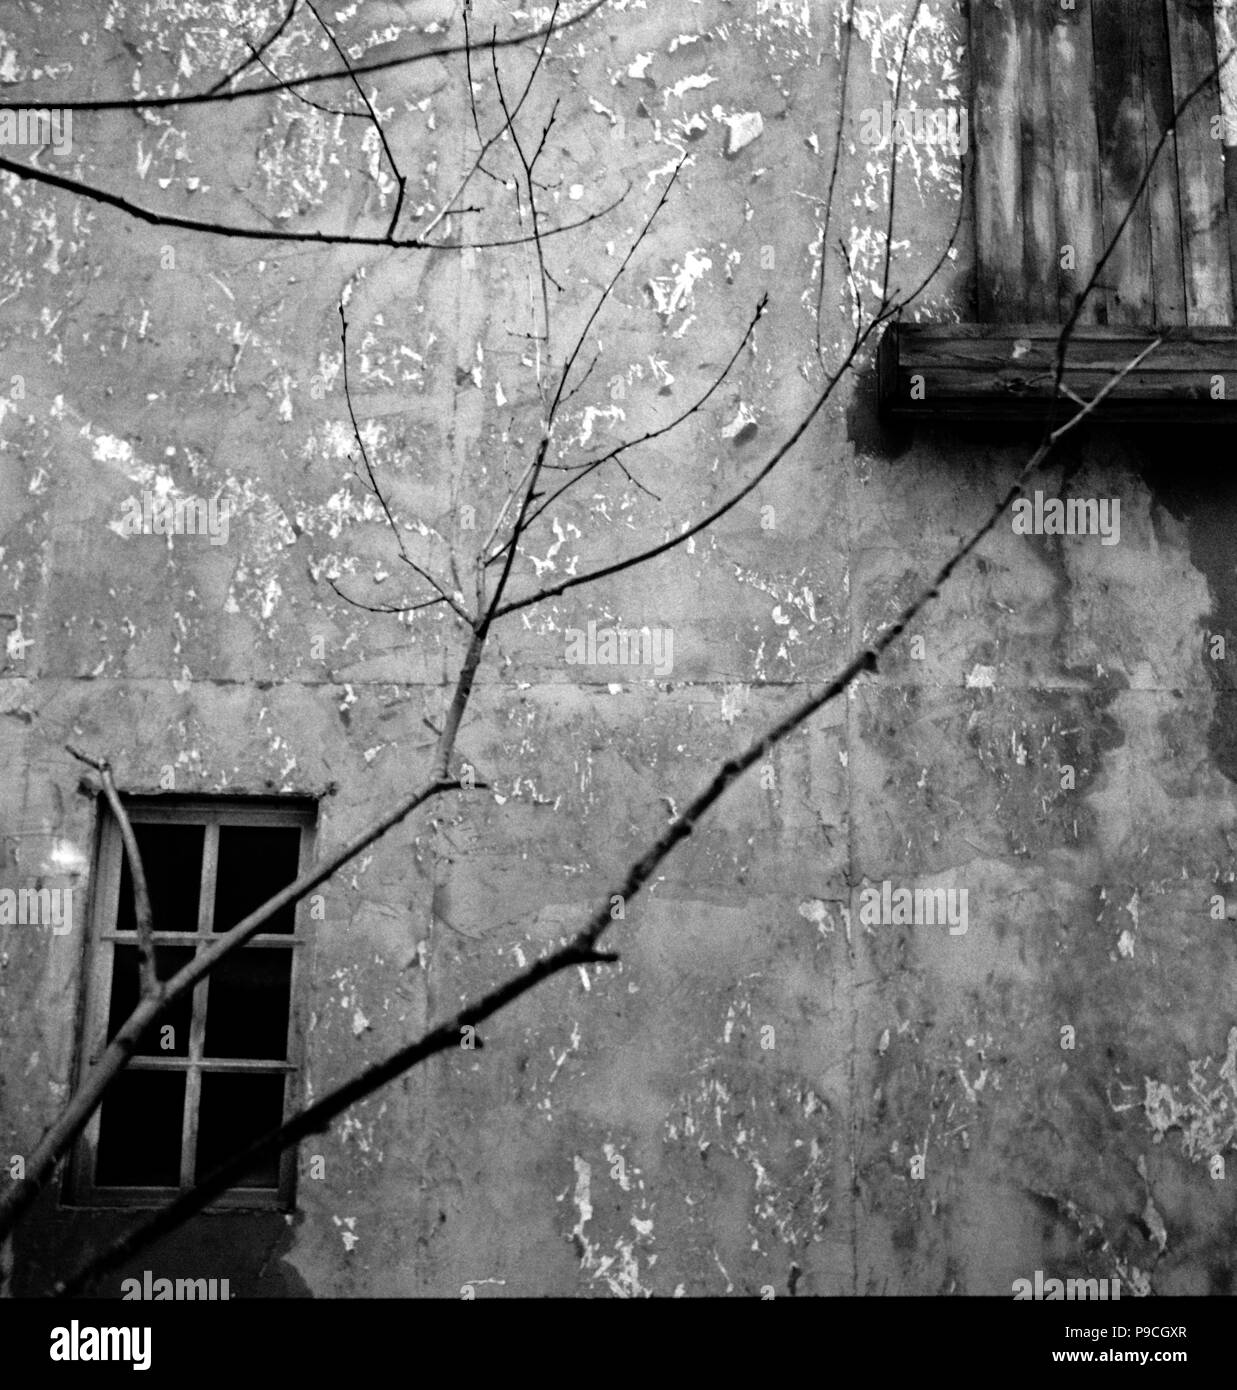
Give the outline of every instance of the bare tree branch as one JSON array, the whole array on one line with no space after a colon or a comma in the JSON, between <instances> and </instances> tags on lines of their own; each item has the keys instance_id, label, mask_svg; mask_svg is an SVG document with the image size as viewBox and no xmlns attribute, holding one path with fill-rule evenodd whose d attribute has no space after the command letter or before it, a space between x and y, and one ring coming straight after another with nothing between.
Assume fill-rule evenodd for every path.
<instances>
[{"instance_id":1,"label":"bare tree branch","mask_svg":"<svg viewBox=\"0 0 1237 1390\"><path fill-rule=\"evenodd\" d=\"M312 0L304 0L344 65L375 129L397 185L397 193L394 209L387 230L388 238L393 237L404 201L407 181L398 164L390 147L385 131L369 98L366 94L346 54L330 28L325 24Z\"/></svg>"},{"instance_id":2,"label":"bare tree branch","mask_svg":"<svg viewBox=\"0 0 1237 1390\"><path fill-rule=\"evenodd\" d=\"M892 262L891 252L894 223L898 153L897 135L898 122L894 120L891 135L890 174L886 236L886 248L884 260L884 276L882 288L882 305L889 301L889 278ZM915 0L914 7L904 35L901 53L896 76L893 103L894 110L900 109L900 100L910 42L918 22L923 0Z\"/></svg>"},{"instance_id":3,"label":"bare tree branch","mask_svg":"<svg viewBox=\"0 0 1237 1390\"><path fill-rule=\"evenodd\" d=\"M477 155L455 192L423 230L422 236L427 237L440 220L458 210L454 206L476 173L483 172L496 181L501 182L498 177L484 168L484 159L518 115L526 100L543 63L556 16L562 0L556 0L544 40L537 54L524 89L514 107L503 122L488 139L482 137L476 102L472 69L472 47L467 7L464 12L466 81L471 116L479 147Z\"/></svg>"},{"instance_id":4,"label":"bare tree branch","mask_svg":"<svg viewBox=\"0 0 1237 1390\"><path fill-rule=\"evenodd\" d=\"M107 802L118 823L132 878L136 932L138 947L140 996L153 998L158 995L160 987L157 973L153 937L153 920L147 882L138 844L125 808L117 792L110 765L105 759L95 758L70 744L65 744L66 750L74 757L96 770L99 774Z\"/></svg>"},{"instance_id":5,"label":"bare tree branch","mask_svg":"<svg viewBox=\"0 0 1237 1390\"><path fill-rule=\"evenodd\" d=\"M394 70L435 59L456 56L466 51L466 45L443 45L401 57L352 64L351 68L307 75L228 92L212 90L198 94L55 102L57 109L70 112L139 111L237 101L350 77ZM567 30L587 20L605 4L608 0L593 0L578 14L557 24L552 21L544 28L496 40L498 48L514 47ZM21 110L31 105L29 100L0 101L0 110Z\"/></svg>"},{"instance_id":6,"label":"bare tree branch","mask_svg":"<svg viewBox=\"0 0 1237 1390\"><path fill-rule=\"evenodd\" d=\"M263 56L270 47L283 33L295 14L299 0L292 0L282 19L277 25L257 47L247 43L250 55L212 86L205 95L212 97L221 92L244 73L255 61L260 63L265 67Z\"/></svg>"},{"instance_id":7,"label":"bare tree branch","mask_svg":"<svg viewBox=\"0 0 1237 1390\"><path fill-rule=\"evenodd\" d=\"M745 483L704 517L665 541L623 559L584 574L575 575L498 606L493 616L500 617L558 595L570 589L620 572L653 559L683 544L693 536L712 525L752 492L773 470L797 443L828 400L843 374L871 333L895 311L887 306L862 331L857 333L845 358L800 422L764 465Z\"/></svg>"},{"instance_id":8,"label":"bare tree branch","mask_svg":"<svg viewBox=\"0 0 1237 1390\"><path fill-rule=\"evenodd\" d=\"M465 623L472 627L473 618L449 593L433 574L421 566L409 556L399 527L377 482L353 407L348 368L347 319L342 301L339 308L341 323L342 363L345 399L352 427L368 476L369 486L379 502L399 548L401 558L419 576L434 588L442 601L446 602Z\"/></svg>"},{"instance_id":9,"label":"bare tree branch","mask_svg":"<svg viewBox=\"0 0 1237 1390\"><path fill-rule=\"evenodd\" d=\"M651 212L594 304L564 362L554 396L543 421L541 437L533 460L525 475L527 481L523 485L523 497L503 559L503 567L493 595L477 629L483 643L490 626L500 613L501 600L510 577L520 538L527 528L529 508L535 498L538 479L544 465L557 412L563 397L564 389L590 330L637 250L646 238L659 212L664 206L685 162L685 155L676 166ZM478 583L484 587L484 549L478 559ZM509 497L500 515L504 514L510 502ZM462 704L457 713L462 715Z\"/></svg>"},{"instance_id":10,"label":"bare tree branch","mask_svg":"<svg viewBox=\"0 0 1237 1390\"><path fill-rule=\"evenodd\" d=\"M839 166L846 115L846 103L850 66L850 54L853 35L853 20L854 0L844 0L846 10L839 90L838 119L831 169L826 197L824 201L825 214L821 232L819 274L817 288L815 342L817 358L824 365L822 338L823 299L825 283L826 251L834 192Z\"/></svg>"},{"instance_id":11,"label":"bare tree branch","mask_svg":"<svg viewBox=\"0 0 1237 1390\"><path fill-rule=\"evenodd\" d=\"M637 438L621 443L606 453L583 463L571 465L547 465L547 468L572 470L575 475L544 498L528 517L528 525L534 523L542 513L570 488L607 462L619 459L622 454L642 446L672 431L701 409L725 381L743 349L749 342L768 305L768 296L766 292L761 298L742 338L720 373L692 405L664 425L648 431ZM510 537L500 549L486 558L486 565L494 563L512 543Z\"/></svg>"},{"instance_id":12,"label":"bare tree branch","mask_svg":"<svg viewBox=\"0 0 1237 1390\"><path fill-rule=\"evenodd\" d=\"M302 104L310 108L328 115L349 119L367 120L364 112L345 110L329 106L306 95L298 90L288 93ZM278 76L265 58L258 56L256 50L253 50L258 63L273 78Z\"/></svg>"},{"instance_id":13,"label":"bare tree branch","mask_svg":"<svg viewBox=\"0 0 1237 1390\"><path fill-rule=\"evenodd\" d=\"M396 615L419 611L449 601L440 596L420 602L406 605L371 605L353 597L343 591L331 576L323 576L326 582L339 598L351 606L367 612L386 615Z\"/></svg>"},{"instance_id":14,"label":"bare tree branch","mask_svg":"<svg viewBox=\"0 0 1237 1390\"><path fill-rule=\"evenodd\" d=\"M768 462L746 484L704 518L659 545L586 574L572 576L525 597L500 604L496 596L491 608L492 617L499 617L557 595L569 589L625 570L672 550L717 521L759 485L797 443L831 395L833 390L872 332L894 312L889 300L889 281L892 259L892 232L895 209L897 150L895 139L891 155L889 213L885 240L882 297L877 313L862 333L857 326L849 351L801 422ZM527 503L535 486L540 461L529 482L525 505L510 538L498 555L505 555L503 577L505 583L522 534L527 525ZM903 42L895 86L895 100L899 98L911 39L924 0L916 0ZM908 299L897 306L897 313L919 294L947 257L961 224L961 203L950 240L933 269ZM651 223L651 217L592 313L596 314ZM592 321L591 317L563 371L559 394ZM680 161L669 184L673 183L684 161Z\"/></svg>"},{"instance_id":15,"label":"bare tree branch","mask_svg":"<svg viewBox=\"0 0 1237 1390\"><path fill-rule=\"evenodd\" d=\"M497 94L504 114L506 127L511 133L512 141L524 175L528 192L533 241L538 265L542 305L542 339L548 344L550 333L548 290L547 286L548 274L545 262L536 198L533 172L556 116L558 103L556 98L542 134L541 141L530 162L526 156L512 112L506 100L497 59L497 51L491 42L490 53ZM539 367L541 349L538 343L537 358Z\"/></svg>"},{"instance_id":16,"label":"bare tree branch","mask_svg":"<svg viewBox=\"0 0 1237 1390\"><path fill-rule=\"evenodd\" d=\"M21 178L53 187L113 208L150 225L170 227L233 239L301 243L321 245L371 246L392 249L439 250L488 249L526 245L533 239L528 236L477 241L429 241L418 238L396 238L388 233L380 236L350 233L306 232L260 228L250 228L155 212L117 195L59 174L0 157L0 168ZM555 236L583 227L606 216L622 203L630 191L630 184L612 203L575 221L546 228L539 233L543 237Z\"/></svg>"}]
</instances>

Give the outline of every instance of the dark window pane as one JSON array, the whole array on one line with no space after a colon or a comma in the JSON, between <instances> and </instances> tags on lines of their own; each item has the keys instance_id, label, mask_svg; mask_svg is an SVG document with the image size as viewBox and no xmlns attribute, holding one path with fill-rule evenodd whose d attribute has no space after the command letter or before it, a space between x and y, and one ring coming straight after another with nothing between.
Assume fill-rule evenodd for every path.
<instances>
[{"instance_id":1,"label":"dark window pane","mask_svg":"<svg viewBox=\"0 0 1237 1390\"><path fill-rule=\"evenodd\" d=\"M218 868L213 930L228 930L297 878L300 840L300 827L254 827L225 825L220 827ZM289 905L262 927L263 932L290 933L294 931L295 905Z\"/></svg>"},{"instance_id":2,"label":"dark window pane","mask_svg":"<svg viewBox=\"0 0 1237 1390\"><path fill-rule=\"evenodd\" d=\"M205 826L198 825L137 824L133 826L147 882L155 931L196 931L198 914ZM127 855L124 850L117 918L117 930L135 931L132 878Z\"/></svg>"},{"instance_id":3,"label":"dark window pane","mask_svg":"<svg viewBox=\"0 0 1237 1390\"><path fill-rule=\"evenodd\" d=\"M136 1048L137 1055L187 1056L192 1008L192 991L188 991L170 1005L164 1014L144 1031ZM116 944L114 958L107 1034L109 1043L137 1006L139 996L138 948ZM156 945L156 971L160 980L168 980L193 958L193 947ZM165 1048L160 1043L165 1037L173 1045ZM169 1036L163 1030L170 1026L173 1031Z\"/></svg>"},{"instance_id":4,"label":"dark window pane","mask_svg":"<svg viewBox=\"0 0 1237 1390\"><path fill-rule=\"evenodd\" d=\"M95 1180L98 1186L179 1186L182 1124L186 1076L185 1072L127 1070L119 1075L103 1101Z\"/></svg>"},{"instance_id":5,"label":"dark window pane","mask_svg":"<svg viewBox=\"0 0 1237 1390\"><path fill-rule=\"evenodd\" d=\"M205 1057L285 1060L289 1017L292 950L281 948L246 948L223 959L210 973L204 1053Z\"/></svg>"},{"instance_id":6,"label":"dark window pane","mask_svg":"<svg viewBox=\"0 0 1237 1390\"><path fill-rule=\"evenodd\" d=\"M198 1182L255 1139L281 1124L285 1077L281 1074L235 1075L205 1072L201 1078L201 1088L196 1175ZM235 1184L240 1188L278 1187L278 1157L277 1153L262 1161L256 1169Z\"/></svg>"}]
</instances>

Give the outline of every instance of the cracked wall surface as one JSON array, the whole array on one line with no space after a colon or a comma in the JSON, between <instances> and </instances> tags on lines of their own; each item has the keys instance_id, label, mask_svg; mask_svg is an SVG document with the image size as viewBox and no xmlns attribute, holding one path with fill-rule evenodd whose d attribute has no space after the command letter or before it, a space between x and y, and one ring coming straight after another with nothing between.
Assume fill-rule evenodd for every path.
<instances>
[{"instance_id":1,"label":"cracked wall surface","mask_svg":"<svg viewBox=\"0 0 1237 1390\"><path fill-rule=\"evenodd\" d=\"M1231 1293L1237 1084L1234 1037L1236 587L1230 546L1237 491L1190 478L1171 439L1096 428L1068 440L1042 485L1122 501L1120 543L994 530L884 661L733 786L606 938L621 962L556 977L482 1028L482 1048L436 1058L370 1097L300 1152L324 1157L322 1179L300 1178L295 1212L203 1216L102 1281L110 1297L128 1274L228 1276L235 1296L1001 1294L1032 1272L1119 1277L1131 1292ZM906 32L902 5L820 0L617 0L551 44L531 108L542 120L558 98L544 200L552 223L618 207L544 245L555 279L549 348L530 339L530 248L428 253L224 240L159 226L5 174L0 188L0 795L0 887L74 878L88 892L99 811L64 743L111 757L125 791L225 794L318 796L320 853L355 836L424 774L465 643L443 606L395 617L349 606L328 581L378 607L411 593L380 507L352 470L357 451L343 396L339 303L347 302L351 380L366 448L419 554L437 568L470 560L537 438L540 392L680 160L678 182L588 340L597 363L562 417L559 458L583 458L654 429L706 392L769 295L752 347L690 419L550 507L512 572L521 594L675 536L752 477L808 412L883 290L889 157L860 141L861 113L888 100ZM1034 446L1010 430L886 428L877 420L869 341L783 463L720 520L654 562L511 615L496 627L457 749L489 785L407 820L334 877L308 937L306 1098L319 1096L568 937L716 767L842 666L982 521ZM148 206L265 227L381 228L396 192L373 136L286 93L254 103L78 115L73 156L39 158ZM272 26L269 2L28 5L0 19L0 84L81 95L208 85L237 60L236 34ZM85 935L0 925L0 1160L27 1152L74 1084ZM379 105L407 175L410 224L424 226L452 191L474 139L457 60L438 59L376 78ZM958 159L913 146L899 159L891 282L909 291L943 257L960 210ZM42 1290L128 1224L125 1213L76 1210L48 1191L15 1240L17 1292ZM931 0L909 45L902 100L929 109L967 101L965 26L956 6ZM414 0L338 8L354 57L462 32L458 4ZM566 631L590 624L672 630L674 669L662 677L565 661ZM968 892L968 929L862 921L861 891L882 884ZM228 537L124 535L125 503L141 496L227 499ZM969 216L910 318L966 319L972 272ZM326 61L308 22L279 51L288 67Z\"/></svg>"}]
</instances>

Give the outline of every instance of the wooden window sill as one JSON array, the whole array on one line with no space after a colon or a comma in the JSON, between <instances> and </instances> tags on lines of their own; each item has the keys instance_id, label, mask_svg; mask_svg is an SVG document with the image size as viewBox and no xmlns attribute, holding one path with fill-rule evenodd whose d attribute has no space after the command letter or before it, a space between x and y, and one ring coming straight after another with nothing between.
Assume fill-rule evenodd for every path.
<instances>
[{"instance_id":1,"label":"wooden window sill","mask_svg":"<svg viewBox=\"0 0 1237 1390\"><path fill-rule=\"evenodd\" d=\"M905 419L1042 422L1053 395L1060 324L890 324L878 348L878 399L882 415ZM1200 326L1153 328L1134 325L1104 326L1077 324L1071 334L1057 414L1063 418L1079 408L1072 396L1087 402L1158 336L1164 340L1135 371L1129 373L1093 412L1097 420L1111 424L1158 422L1193 425L1237 422L1237 328Z\"/></svg>"}]
</instances>

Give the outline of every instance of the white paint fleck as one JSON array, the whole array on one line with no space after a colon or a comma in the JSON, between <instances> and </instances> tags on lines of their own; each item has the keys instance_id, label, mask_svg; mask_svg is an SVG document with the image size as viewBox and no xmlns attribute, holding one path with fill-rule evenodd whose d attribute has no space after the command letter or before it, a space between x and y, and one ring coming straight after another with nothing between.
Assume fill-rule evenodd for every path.
<instances>
[{"instance_id":1,"label":"white paint fleck","mask_svg":"<svg viewBox=\"0 0 1237 1390\"><path fill-rule=\"evenodd\" d=\"M760 111L740 112L726 115L720 106L715 106L712 112L713 116L725 124L728 132L725 153L730 156L741 150L761 136L763 132L763 119Z\"/></svg>"},{"instance_id":2,"label":"white paint fleck","mask_svg":"<svg viewBox=\"0 0 1237 1390\"><path fill-rule=\"evenodd\" d=\"M672 93L676 98L680 98L688 91L706 88L717 81L716 77L706 72L685 77L676 82L672 88L667 89L667 94Z\"/></svg>"},{"instance_id":3,"label":"white paint fleck","mask_svg":"<svg viewBox=\"0 0 1237 1390\"><path fill-rule=\"evenodd\" d=\"M966 688L985 689L995 689L995 667L976 664L966 678Z\"/></svg>"}]
</instances>

